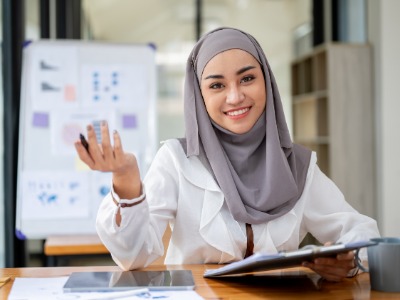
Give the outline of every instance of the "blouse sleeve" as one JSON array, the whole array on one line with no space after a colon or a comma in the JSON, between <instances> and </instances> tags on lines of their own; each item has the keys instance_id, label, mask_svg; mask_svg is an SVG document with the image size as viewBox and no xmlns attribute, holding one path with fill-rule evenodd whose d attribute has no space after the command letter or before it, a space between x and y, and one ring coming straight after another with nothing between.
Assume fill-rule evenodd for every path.
<instances>
[{"instance_id":1,"label":"blouse sleeve","mask_svg":"<svg viewBox=\"0 0 400 300\"><path fill-rule=\"evenodd\" d=\"M310 233L322 243L328 242L345 243L362 240L368 240L371 238L380 236L379 231L375 220L358 212L345 200L344 196L336 185L315 165L314 172L308 194L304 214L305 221L307 229Z\"/></svg>"},{"instance_id":2,"label":"blouse sleeve","mask_svg":"<svg viewBox=\"0 0 400 300\"><path fill-rule=\"evenodd\" d=\"M97 216L96 227L99 237L110 252L115 263L124 270L130 270L144 267L148 265L157 258L163 255L164 251L162 239L164 232L169 221L174 218L176 210L178 191L178 179L176 167L172 156L168 147L162 146L156 155L151 166L148 171L144 180L144 184L146 188L146 199L140 203L136 205L128 207L121 207L120 211L121 217L121 223L119 227L116 222L116 216L118 209L112 198L111 192L105 197L100 205ZM124 202L130 202L134 203L135 199L120 199Z\"/></svg>"}]
</instances>

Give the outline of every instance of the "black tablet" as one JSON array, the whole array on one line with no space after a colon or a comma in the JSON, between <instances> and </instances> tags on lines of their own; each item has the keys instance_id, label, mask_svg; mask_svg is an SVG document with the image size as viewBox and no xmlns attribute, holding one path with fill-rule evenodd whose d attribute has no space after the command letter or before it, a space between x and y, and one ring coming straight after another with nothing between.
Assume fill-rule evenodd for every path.
<instances>
[{"instance_id":1,"label":"black tablet","mask_svg":"<svg viewBox=\"0 0 400 300\"><path fill-rule=\"evenodd\" d=\"M68 279L63 288L64 292L98 292L117 291L138 289L147 288L150 290L191 290L195 288L194 279L190 270L164 270L162 271L138 271L104 272L73 272Z\"/></svg>"}]
</instances>

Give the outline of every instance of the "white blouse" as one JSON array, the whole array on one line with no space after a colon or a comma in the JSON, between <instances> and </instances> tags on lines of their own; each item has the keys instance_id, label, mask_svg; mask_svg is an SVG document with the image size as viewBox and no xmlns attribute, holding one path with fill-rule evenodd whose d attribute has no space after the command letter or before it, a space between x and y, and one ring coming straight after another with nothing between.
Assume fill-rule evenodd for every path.
<instances>
[{"instance_id":1,"label":"white blouse","mask_svg":"<svg viewBox=\"0 0 400 300\"><path fill-rule=\"evenodd\" d=\"M121 208L122 221L119 227L116 223L116 215L118 208L113 201L111 193L118 198L113 190L103 199L98 212L96 225L99 236L112 255L113 259L122 269L127 270L145 267L164 253L162 238L167 225L171 226L172 233L164 264L182 264L227 263L243 259L246 250L247 242L245 224L235 221L230 213L224 200L224 195L213 177L196 156L187 158L178 140L167 140L157 153L144 181L146 189L146 200L134 206ZM254 252L274 253L278 251L298 249L299 244L308 231L322 243L329 241L346 243L353 241L365 240L379 236L376 221L359 213L346 202L343 195L334 183L320 171L317 165L316 153L313 152L303 193L293 209L285 215L264 224L252 225L254 238Z\"/></svg>"}]
</instances>

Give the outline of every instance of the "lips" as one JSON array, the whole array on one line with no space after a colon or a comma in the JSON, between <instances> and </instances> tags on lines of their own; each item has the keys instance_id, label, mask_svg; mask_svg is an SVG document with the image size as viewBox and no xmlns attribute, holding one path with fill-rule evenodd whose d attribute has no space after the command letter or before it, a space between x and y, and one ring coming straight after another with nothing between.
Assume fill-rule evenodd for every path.
<instances>
[{"instance_id":1,"label":"lips","mask_svg":"<svg viewBox=\"0 0 400 300\"><path fill-rule=\"evenodd\" d=\"M243 108L236 110L232 110L224 113L227 114L229 116L238 116L242 115L246 113L250 110L250 107L246 107L248 108Z\"/></svg>"}]
</instances>

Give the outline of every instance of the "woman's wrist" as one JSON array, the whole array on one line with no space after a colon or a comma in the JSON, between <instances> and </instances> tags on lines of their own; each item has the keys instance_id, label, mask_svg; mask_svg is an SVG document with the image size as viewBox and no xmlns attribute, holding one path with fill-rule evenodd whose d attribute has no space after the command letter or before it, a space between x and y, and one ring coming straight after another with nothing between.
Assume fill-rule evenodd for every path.
<instances>
[{"instance_id":1,"label":"woman's wrist","mask_svg":"<svg viewBox=\"0 0 400 300\"><path fill-rule=\"evenodd\" d=\"M141 193L141 182L139 173L138 169L135 173L135 170L128 170L124 172L114 172L112 180L114 190L121 198L126 199L131 199L139 197Z\"/></svg>"},{"instance_id":2,"label":"woman's wrist","mask_svg":"<svg viewBox=\"0 0 400 300\"><path fill-rule=\"evenodd\" d=\"M141 189L140 194L138 197L126 199L127 198L122 198L117 194L113 188L111 190L111 194L113 202L118 206L123 208L126 207L130 207L138 204L144 201L146 197L145 188L143 184L141 184Z\"/></svg>"},{"instance_id":3,"label":"woman's wrist","mask_svg":"<svg viewBox=\"0 0 400 300\"><path fill-rule=\"evenodd\" d=\"M111 190L111 196L113 201L118 208L116 212L116 219L115 219L117 227L121 226L122 217L121 214L121 208L130 207L137 205L143 202L146 198L145 190L144 186L140 181L140 193L139 197L131 199L121 199L119 195L115 192L114 187Z\"/></svg>"}]
</instances>

